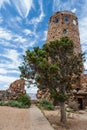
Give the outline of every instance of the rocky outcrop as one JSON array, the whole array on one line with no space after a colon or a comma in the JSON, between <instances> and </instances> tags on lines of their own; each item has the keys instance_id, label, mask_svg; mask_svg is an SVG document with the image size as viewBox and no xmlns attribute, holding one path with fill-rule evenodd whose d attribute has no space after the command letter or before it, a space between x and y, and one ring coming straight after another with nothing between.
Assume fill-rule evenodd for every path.
<instances>
[{"instance_id":1,"label":"rocky outcrop","mask_svg":"<svg viewBox=\"0 0 87 130\"><path fill-rule=\"evenodd\" d=\"M19 79L17 80L12 83L11 84L9 88L10 89L5 90L1 90L0 93L0 100L3 101L9 100L13 100L17 99L18 96L22 94L25 94L26 93L25 88L25 81L23 79Z\"/></svg>"},{"instance_id":2,"label":"rocky outcrop","mask_svg":"<svg viewBox=\"0 0 87 130\"><path fill-rule=\"evenodd\" d=\"M21 94L25 94L26 92L24 87L25 85L25 81L23 79L19 79L17 80L12 83L11 84L8 90L9 94L10 92L10 97L8 98L15 100L13 99L17 99L17 97Z\"/></svg>"}]
</instances>

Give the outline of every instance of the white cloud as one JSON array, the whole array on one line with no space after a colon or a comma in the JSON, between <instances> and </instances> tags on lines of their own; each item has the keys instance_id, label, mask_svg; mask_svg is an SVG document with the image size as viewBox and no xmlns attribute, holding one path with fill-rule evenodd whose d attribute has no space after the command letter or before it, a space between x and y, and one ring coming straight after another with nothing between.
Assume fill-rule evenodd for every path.
<instances>
[{"instance_id":1,"label":"white cloud","mask_svg":"<svg viewBox=\"0 0 87 130\"><path fill-rule=\"evenodd\" d=\"M25 34L26 35L30 35L34 34L31 30L27 29L23 29L25 30L23 31Z\"/></svg>"},{"instance_id":2,"label":"white cloud","mask_svg":"<svg viewBox=\"0 0 87 130\"><path fill-rule=\"evenodd\" d=\"M20 64L19 52L18 54L17 50L9 49L11 50L8 50L5 52L5 56L11 60L13 63L15 68L16 67Z\"/></svg>"},{"instance_id":3,"label":"white cloud","mask_svg":"<svg viewBox=\"0 0 87 130\"><path fill-rule=\"evenodd\" d=\"M57 11L61 9L58 9L59 8L60 0L55 0L53 1L53 10L55 12L56 9ZM57 9L58 9L58 10Z\"/></svg>"},{"instance_id":4,"label":"white cloud","mask_svg":"<svg viewBox=\"0 0 87 130\"><path fill-rule=\"evenodd\" d=\"M34 1L30 0L21 0L23 1L19 0L13 0L15 1L12 0L12 1L16 8L18 12L21 17L26 18L27 17L32 6L32 2Z\"/></svg>"},{"instance_id":5,"label":"white cloud","mask_svg":"<svg viewBox=\"0 0 87 130\"><path fill-rule=\"evenodd\" d=\"M13 41L15 42L16 46L19 46L17 47L22 49L22 54L20 52L21 55L28 49L26 48L32 47L33 47L33 46L36 42L37 38L37 34L33 33L35 32L30 32L29 30L25 30L23 31L24 35L23 36L21 35L16 35ZM24 36L25 36L25 37L24 38Z\"/></svg>"},{"instance_id":6,"label":"white cloud","mask_svg":"<svg viewBox=\"0 0 87 130\"><path fill-rule=\"evenodd\" d=\"M3 56L9 59L10 61L5 60L5 65L4 63L4 60L2 59L1 58L0 68L3 68L4 66L4 68L17 69L17 68L20 64L22 62L19 56L21 55L15 50L13 49L5 49L4 52L5 50L4 54L0 54L0 56Z\"/></svg>"},{"instance_id":7,"label":"white cloud","mask_svg":"<svg viewBox=\"0 0 87 130\"><path fill-rule=\"evenodd\" d=\"M75 13L77 9L75 8L71 10L74 14Z\"/></svg>"},{"instance_id":8,"label":"white cloud","mask_svg":"<svg viewBox=\"0 0 87 130\"><path fill-rule=\"evenodd\" d=\"M0 75L0 82L3 82L9 84L16 80L17 78L16 77L8 76L9 75L6 76Z\"/></svg>"},{"instance_id":9,"label":"white cloud","mask_svg":"<svg viewBox=\"0 0 87 130\"><path fill-rule=\"evenodd\" d=\"M87 43L87 31L86 33L87 27L87 17L83 17L85 18L81 18L79 21L79 28L80 32L81 44Z\"/></svg>"},{"instance_id":10,"label":"white cloud","mask_svg":"<svg viewBox=\"0 0 87 130\"><path fill-rule=\"evenodd\" d=\"M14 17L9 18L9 21L7 22L8 26L10 21L10 25L12 22L12 26L13 24L16 28L20 25L17 24L22 22L22 18L18 16Z\"/></svg>"},{"instance_id":11,"label":"white cloud","mask_svg":"<svg viewBox=\"0 0 87 130\"><path fill-rule=\"evenodd\" d=\"M8 40L11 40L12 39L12 35L10 31L4 28L0 28L0 38Z\"/></svg>"},{"instance_id":12,"label":"white cloud","mask_svg":"<svg viewBox=\"0 0 87 130\"><path fill-rule=\"evenodd\" d=\"M1 84L0 85L0 90L7 90L9 88L10 84L8 83L5 84L5 83Z\"/></svg>"},{"instance_id":13,"label":"white cloud","mask_svg":"<svg viewBox=\"0 0 87 130\"><path fill-rule=\"evenodd\" d=\"M7 74L7 70L3 68L0 68L0 74Z\"/></svg>"},{"instance_id":14,"label":"white cloud","mask_svg":"<svg viewBox=\"0 0 87 130\"><path fill-rule=\"evenodd\" d=\"M6 39L0 39L0 45L4 45L2 46L7 47L17 48L17 45L13 44L10 43L10 41L6 41Z\"/></svg>"},{"instance_id":15,"label":"white cloud","mask_svg":"<svg viewBox=\"0 0 87 130\"><path fill-rule=\"evenodd\" d=\"M36 40L32 40L34 41L30 41L28 46L25 46L27 47L30 46L28 47L33 47L33 46L36 42Z\"/></svg>"},{"instance_id":16,"label":"white cloud","mask_svg":"<svg viewBox=\"0 0 87 130\"><path fill-rule=\"evenodd\" d=\"M29 39L26 37L24 37L24 35L20 34L22 35L18 34L17 34L5 28L0 28L0 44L6 46L4 47L9 47L10 49L10 47L18 49L16 48L22 48L23 50L24 46L26 46L27 43L28 45ZM27 35L29 32L29 30L25 30L24 34L25 33L26 36ZM36 35L34 33L31 34Z\"/></svg>"},{"instance_id":17,"label":"white cloud","mask_svg":"<svg viewBox=\"0 0 87 130\"><path fill-rule=\"evenodd\" d=\"M82 0L80 3L80 0L78 0L78 2L75 0L69 0L65 1L61 0L63 1L59 0L53 0L53 12L55 12L63 10L70 10L75 13L77 10L79 10L82 5ZM77 5L79 9L76 9L77 7Z\"/></svg>"},{"instance_id":18,"label":"white cloud","mask_svg":"<svg viewBox=\"0 0 87 130\"><path fill-rule=\"evenodd\" d=\"M5 49L5 53L1 55L8 57L6 58L10 58L11 60L15 60L13 59L17 60L18 56L18 54L16 50L12 49Z\"/></svg>"},{"instance_id":19,"label":"white cloud","mask_svg":"<svg viewBox=\"0 0 87 130\"><path fill-rule=\"evenodd\" d=\"M3 19L1 15L0 18L0 25L3 21Z\"/></svg>"},{"instance_id":20,"label":"white cloud","mask_svg":"<svg viewBox=\"0 0 87 130\"><path fill-rule=\"evenodd\" d=\"M0 56L3 56L10 59L11 61L6 60L2 59L1 59L0 63L1 62L0 64L0 89L5 89L8 88L11 83L17 79L18 79L19 75L20 75L20 71L17 69L21 62L22 62L20 58L19 57L20 54L15 50L13 49L5 49L4 52L5 50L4 54L0 54ZM3 82L3 85L1 85L2 84ZM1 87L3 86L3 88Z\"/></svg>"},{"instance_id":21,"label":"white cloud","mask_svg":"<svg viewBox=\"0 0 87 130\"><path fill-rule=\"evenodd\" d=\"M10 70L7 72L11 73L20 74L20 71L16 70Z\"/></svg>"},{"instance_id":22,"label":"white cloud","mask_svg":"<svg viewBox=\"0 0 87 130\"><path fill-rule=\"evenodd\" d=\"M87 14L86 16L87 8L87 1L85 0L83 6L82 5L81 15L79 19L79 23L80 37L83 50L84 53L86 49L84 45L87 44L87 32L86 34L87 26ZM85 64L86 64L86 63L85 62ZM87 68L87 67L86 66L86 68Z\"/></svg>"},{"instance_id":23,"label":"white cloud","mask_svg":"<svg viewBox=\"0 0 87 130\"><path fill-rule=\"evenodd\" d=\"M73 3L69 0L65 1L66 2L59 0L54 0L53 3L53 12L64 10L70 10L70 8Z\"/></svg>"},{"instance_id":24,"label":"white cloud","mask_svg":"<svg viewBox=\"0 0 87 130\"><path fill-rule=\"evenodd\" d=\"M11 74L19 74L20 76L20 71L12 69L14 70L9 69L11 70L9 70L5 65L5 68L0 67L0 75L6 75L7 74L8 76L9 72Z\"/></svg>"},{"instance_id":25,"label":"white cloud","mask_svg":"<svg viewBox=\"0 0 87 130\"><path fill-rule=\"evenodd\" d=\"M36 28L38 24L38 23L42 22L43 19L45 15L43 11L43 5L41 0L39 0L40 10L40 15L37 17L32 19L32 21L30 21L30 24L34 24L35 30Z\"/></svg>"},{"instance_id":26,"label":"white cloud","mask_svg":"<svg viewBox=\"0 0 87 130\"><path fill-rule=\"evenodd\" d=\"M37 86L33 87L33 86L29 88L28 89L26 85L25 88L25 89L27 93L37 93L37 89L38 90Z\"/></svg>"},{"instance_id":27,"label":"white cloud","mask_svg":"<svg viewBox=\"0 0 87 130\"><path fill-rule=\"evenodd\" d=\"M0 8L4 6L5 2L6 3L10 4L10 0L0 0Z\"/></svg>"},{"instance_id":28,"label":"white cloud","mask_svg":"<svg viewBox=\"0 0 87 130\"><path fill-rule=\"evenodd\" d=\"M47 35L47 30L44 31L43 39L41 40L46 41Z\"/></svg>"},{"instance_id":29,"label":"white cloud","mask_svg":"<svg viewBox=\"0 0 87 130\"><path fill-rule=\"evenodd\" d=\"M87 60L84 64L84 67L86 71L87 69Z\"/></svg>"},{"instance_id":30,"label":"white cloud","mask_svg":"<svg viewBox=\"0 0 87 130\"><path fill-rule=\"evenodd\" d=\"M14 41L15 42L23 43L27 41L26 38L21 37L23 36L17 35L16 34Z\"/></svg>"},{"instance_id":31,"label":"white cloud","mask_svg":"<svg viewBox=\"0 0 87 130\"><path fill-rule=\"evenodd\" d=\"M16 50L8 50L7 54L5 55L12 60L18 60L18 54Z\"/></svg>"}]
</instances>

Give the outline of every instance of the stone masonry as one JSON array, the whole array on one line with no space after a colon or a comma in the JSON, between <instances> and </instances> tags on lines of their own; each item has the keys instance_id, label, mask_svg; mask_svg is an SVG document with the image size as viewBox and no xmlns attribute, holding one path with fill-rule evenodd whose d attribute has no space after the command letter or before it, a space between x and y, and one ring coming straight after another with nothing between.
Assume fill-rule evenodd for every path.
<instances>
[{"instance_id":1,"label":"stone masonry","mask_svg":"<svg viewBox=\"0 0 87 130\"><path fill-rule=\"evenodd\" d=\"M80 51L81 53L81 49L80 40L78 26L78 19L75 15L75 14L69 11L60 11L62 12L57 12L52 16L50 17L49 24L48 32L47 37L46 43L49 43L51 41L57 40L61 38L63 36L68 36L74 43L74 50L77 55Z\"/></svg>"},{"instance_id":2,"label":"stone masonry","mask_svg":"<svg viewBox=\"0 0 87 130\"><path fill-rule=\"evenodd\" d=\"M78 20L77 16L73 13L69 11L60 11L62 12L57 12L53 15L50 17L48 30L46 43L48 44L50 42L55 40L59 40L61 37L66 36L67 36L73 41L74 45L74 50L77 55L80 53L82 53L80 41L80 39L78 25ZM86 104L82 106L87 106L87 103L86 103L87 101L87 75L86 75L82 73L81 77L81 81L74 85L73 89L75 89L79 88L81 93L81 91L84 92L85 95L86 93L86 98L82 97L83 98L85 99L85 103L84 104ZM38 90L37 95L37 97L38 99L45 98L49 99L50 97L48 90L47 92L46 92ZM77 97L78 99L78 94ZM48 96L49 94L49 98Z\"/></svg>"}]
</instances>

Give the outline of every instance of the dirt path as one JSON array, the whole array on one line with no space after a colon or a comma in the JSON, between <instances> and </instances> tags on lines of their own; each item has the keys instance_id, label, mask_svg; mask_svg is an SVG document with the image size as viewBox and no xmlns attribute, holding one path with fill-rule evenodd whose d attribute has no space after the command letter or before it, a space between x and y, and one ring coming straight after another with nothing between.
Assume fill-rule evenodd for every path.
<instances>
[{"instance_id":1,"label":"dirt path","mask_svg":"<svg viewBox=\"0 0 87 130\"><path fill-rule=\"evenodd\" d=\"M0 105L0 130L30 130L29 125L29 109L21 109L9 107L1 107Z\"/></svg>"}]
</instances>

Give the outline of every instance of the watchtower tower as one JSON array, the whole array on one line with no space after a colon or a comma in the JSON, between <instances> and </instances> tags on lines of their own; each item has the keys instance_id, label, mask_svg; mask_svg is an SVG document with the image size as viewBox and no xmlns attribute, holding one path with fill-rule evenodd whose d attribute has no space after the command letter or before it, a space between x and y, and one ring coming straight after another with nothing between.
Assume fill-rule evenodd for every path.
<instances>
[{"instance_id":1,"label":"watchtower tower","mask_svg":"<svg viewBox=\"0 0 87 130\"><path fill-rule=\"evenodd\" d=\"M69 11L60 11L62 12L57 12L52 16L50 17L49 24L48 32L47 37L46 43L49 43L51 41L57 40L61 38L63 36L68 36L74 43L74 50L76 54L81 53L80 37L79 36L78 21L78 19L75 14Z\"/></svg>"}]
</instances>

